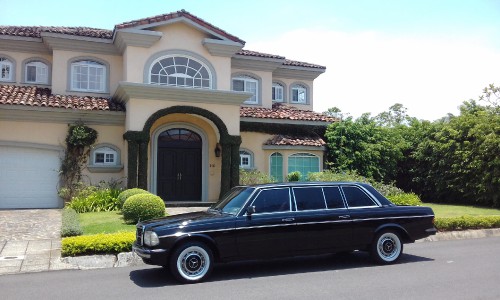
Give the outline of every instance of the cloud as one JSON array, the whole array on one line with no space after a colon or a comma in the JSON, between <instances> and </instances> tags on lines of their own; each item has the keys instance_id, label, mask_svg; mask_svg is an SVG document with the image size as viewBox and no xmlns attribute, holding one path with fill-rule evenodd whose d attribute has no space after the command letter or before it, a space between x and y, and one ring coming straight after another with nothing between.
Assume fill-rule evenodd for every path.
<instances>
[{"instance_id":1,"label":"cloud","mask_svg":"<svg viewBox=\"0 0 500 300\"><path fill-rule=\"evenodd\" d=\"M291 31L270 40L247 43L246 49L282 55L288 58L327 66L327 71L316 79L314 87L314 110L323 111L330 107L336 106L356 117L368 111L374 115L386 110L394 103L401 103L408 108L409 115L432 121L449 113L458 114L457 108L464 100L477 99L483 88L490 83L499 84L500 56L498 49L489 48L479 41L455 37L410 37L392 36L377 32L350 33L316 28Z\"/></svg>"}]
</instances>

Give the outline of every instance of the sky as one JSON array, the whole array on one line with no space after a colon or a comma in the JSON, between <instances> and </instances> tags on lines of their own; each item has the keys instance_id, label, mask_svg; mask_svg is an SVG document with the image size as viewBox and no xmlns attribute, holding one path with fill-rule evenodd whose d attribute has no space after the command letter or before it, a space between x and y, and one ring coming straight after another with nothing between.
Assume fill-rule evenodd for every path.
<instances>
[{"instance_id":1,"label":"sky","mask_svg":"<svg viewBox=\"0 0 500 300\"><path fill-rule=\"evenodd\" d=\"M326 66L327 70L314 81L314 110L320 112L332 107L338 107L346 114L356 117L368 112L374 115L387 110L392 104L401 103L406 107L410 116L431 121L445 116L449 113L458 114L458 108L464 100L477 99L484 87L491 83L500 86L500 0L318 0L298 1L264 0L243 1L161 0L122 1L106 0L64 1L0 0L2 10L0 25L49 26L83 26L113 30L114 25L128 21L176 11L183 9L228 32L246 41L245 49L280 55L292 59Z\"/></svg>"}]
</instances>

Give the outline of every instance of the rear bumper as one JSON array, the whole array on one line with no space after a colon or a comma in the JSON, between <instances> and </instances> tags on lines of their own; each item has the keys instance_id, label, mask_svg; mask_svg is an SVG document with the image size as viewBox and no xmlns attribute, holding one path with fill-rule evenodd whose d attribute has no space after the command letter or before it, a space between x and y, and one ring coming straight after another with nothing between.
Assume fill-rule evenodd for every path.
<instances>
[{"instance_id":1,"label":"rear bumper","mask_svg":"<svg viewBox=\"0 0 500 300\"><path fill-rule=\"evenodd\" d=\"M142 258L142 259L146 264L157 265L163 266L167 264L168 256L168 250L166 249L149 249L134 243L132 247L132 251Z\"/></svg>"},{"instance_id":2,"label":"rear bumper","mask_svg":"<svg viewBox=\"0 0 500 300\"><path fill-rule=\"evenodd\" d=\"M435 235L437 233L437 229L434 227L432 228L430 228L425 230L428 235Z\"/></svg>"}]
</instances>

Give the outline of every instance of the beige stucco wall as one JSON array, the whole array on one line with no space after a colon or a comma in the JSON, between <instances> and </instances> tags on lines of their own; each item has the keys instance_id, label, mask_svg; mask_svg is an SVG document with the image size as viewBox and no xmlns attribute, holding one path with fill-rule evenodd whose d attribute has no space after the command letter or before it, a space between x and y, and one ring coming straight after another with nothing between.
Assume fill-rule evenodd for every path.
<instances>
[{"instance_id":1,"label":"beige stucco wall","mask_svg":"<svg viewBox=\"0 0 500 300\"><path fill-rule=\"evenodd\" d=\"M216 86L218 90L230 90L230 71L231 59L228 57L212 56L202 44L203 39L208 37L206 34L192 27L182 23L176 23L150 29L152 30L162 32L162 38L149 48L135 47L131 46L127 47L124 56L124 73L123 77L125 81L139 83L148 83L148 81L144 81L144 72L149 72L149 66L148 61L152 56L162 52L170 51L173 53L189 55L191 53L198 55L209 61L212 66L215 70L215 75L217 83Z\"/></svg>"},{"instance_id":2,"label":"beige stucco wall","mask_svg":"<svg viewBox=\"0 0 500 300\"><path fill-rule=\"evenodd\" d=\"M206 103L195 103L171 101L160 100L132 99L127 102L126 130L142 131L145 123L150 116L158 110L178 105L196 106L207 110L217 115L226 125L230 135L239 135L240 123L239 110L239 106L233 105L216 104Z\"/></svg>"},{"instance_id":3,"label":"beige stucco wall","mask_svg":"<svg viewBox=\"0 0 500 300\"><path fill-rule=\"evenodd\" d=\"M61 123L57 123L6 121L0 121L0 142L29 143L60 147L62 151L65 147L65 140L68 128L67 124ZM88 126L98 131L98 139L96 144L105 143L111 144L117 147L121 150L121 158L122 164L126 162L127 152L123 138L124 126L113 126L91 125ZM125 170L115 173L91 173L86 167L83 172L84 182L95 184L102 180L107 181L113 179L124 179ZM123 180L124 184L127 181Z\"/></svg>"},{"instance_id":4,"label":"beige stucco wall","mask_svg":"<svg viewBox=\"0 0 500 300\"><path fill-rule=\"evenodd\" d=\"M113 94L118 86L118 82L123 80L123 69L122 56L118 55L107 55L82 52L59 50L53 50L53 67L52 92L55 94L88 95L103 96L105 97ZM109 68L107 78L109 81L109 93L100 94L84 92L84 93L75 92L68 89L68 82L70 78L68 74L69 66L69 60L77 57L97 58L106 62L109 64Z\"/></svg>"}]
</instances>

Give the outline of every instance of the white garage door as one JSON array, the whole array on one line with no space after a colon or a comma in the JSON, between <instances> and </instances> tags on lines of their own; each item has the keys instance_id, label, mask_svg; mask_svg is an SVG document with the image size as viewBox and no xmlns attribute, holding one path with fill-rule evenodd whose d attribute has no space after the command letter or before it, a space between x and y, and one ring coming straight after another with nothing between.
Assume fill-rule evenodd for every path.
<instances>
[{"instance_id":1,"label":"white garage door","mask_svg":"<svg viewBox=\"0 0 500 300\"><path fill-rule=\"evenodd\" d=\"M59 180L58 171L60 163L59 155L59 151L50 149L28 147L8 146L0 145L0 209L5 208L55 208L60 207L61 203L57 194L57 189Z\"/></svg>"}]
</instances>

